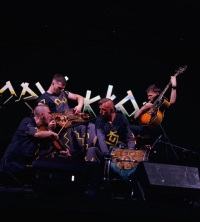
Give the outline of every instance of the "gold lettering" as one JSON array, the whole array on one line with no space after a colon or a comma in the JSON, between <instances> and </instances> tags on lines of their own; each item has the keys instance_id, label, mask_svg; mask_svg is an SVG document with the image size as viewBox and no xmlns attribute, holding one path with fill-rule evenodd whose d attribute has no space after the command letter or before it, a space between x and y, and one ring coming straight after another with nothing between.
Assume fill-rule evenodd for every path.
<instances>
[{"instance_id":1,"label":"gold lettering","mask_svg":"<svg viewBox=\"0 0 200 222\"><path fill-rule=\"evenodd\" d=\"M56 105L60 105L61 103L62 102L58 99L55 99L54 102Z\"/></svg>"},{"instance_id":2,"label":"gold lettering","mask_svg":"<svg viewBox=\"0 0 200 222\"><path fill-rule=\"evenodd\" d=\"M55 98L54 102L57 106L61 104L62 103L66 103L67 101L67 99L63 97L62 100L56 99Z\"/></svg>"},{"instance_id":3,"label":"gold lettering","mask_svg":"<svg viewBox=\"0 0 200 222\"><path fill-rule=\"evenodd\" d=\"M88 148L88 144L86 143L85 145L85 138L86 134L84 132L83 137L80 137L80 134L76 131L73 132L77 134L78 141L79 140L81 140L81 145L84 146L84 144L87 150ZM89 134L87 132L87 138L89 138Z\"/></svg>"},{"instance_id":4,"label":"gold lettering","mask_svg":"<svg viewBox=\"0 0 200 222\"><path fill-rule=\"evenodd\" d=\"M66 141L64 145L68 148L67 149L71 150L70 149L70 148L68 144L69 142L69 138L67 136L67 132L66 132L63 137L67 140Z\"/></svg>"},{"instance_id":5,"label":"gold lettering","mask_svg":"<svg viewBox=\"0 0 200 222\"><path fill-rule=\"evenodd\" d=\"M109 145L117 145L119 137L116 133L118 131L112 132L114 131L110 131L110 133L106 136L109 137L107 142L105 142Z\"/></svg>"}]
</instances>

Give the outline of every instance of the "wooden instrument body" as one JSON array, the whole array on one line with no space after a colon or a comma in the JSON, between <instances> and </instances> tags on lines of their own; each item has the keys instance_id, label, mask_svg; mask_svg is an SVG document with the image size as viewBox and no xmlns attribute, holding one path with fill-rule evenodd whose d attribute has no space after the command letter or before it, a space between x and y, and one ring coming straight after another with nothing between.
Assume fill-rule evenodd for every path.
<instances>
[{"instance_id":1,"label":"wooden instrument body","mask_svg":"<svg viewBox=\"0 0 200 222\"><path fill-rule=\"evenodd\" d=\"M163 99L162 102L156 106L153 107L141 116L139 122L140 120L140 124L146 126L150 129L153 129L157 127L162 121L164 117L165 109L169 107L170 105L169 101L167 99Z\"/></svg>"}]
</instances>

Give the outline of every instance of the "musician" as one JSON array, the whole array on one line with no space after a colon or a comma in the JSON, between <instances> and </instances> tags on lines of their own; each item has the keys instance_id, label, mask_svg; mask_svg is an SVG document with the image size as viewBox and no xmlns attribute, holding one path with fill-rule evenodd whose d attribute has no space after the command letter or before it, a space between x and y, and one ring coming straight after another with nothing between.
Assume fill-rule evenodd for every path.
<instances>
[{"instance_id":1,"label":"musician","mask_svg":"<svg viewBox=\"0 0 200 222\"><path fill-rule=\"evenodd\" d=\"M48 125L52 119L49 107L43 104L35 107L33 111L33 116L26 117L22 120L5 152L0 162L0 182L4 184L10 184L22 186L26 184L30 184L33 175L32 166L32 162L38 158L43 157L47 157L51 155L52 150L50 144L50 140L57 140L58 136L55 132L51 131L46 131L40 130L40 126L48 126Z\"/></svg>"},{"instance_id":2,"label":"musician","mask_svg":"<svg viewBox=\"0 0 200 222\"><path fill-rule=\"evenodd\" d=\"M155 106L153 104L155 100L160 94L162 92L160 87L156 86L158 85L152 84L154 85L149 86L146 91L148 100L148 102L144 102L142 107L135 113L134 119L140 120L141 117L148 111ZM156 134L154 129L158 127L153 127L143 124L145 125L131 125L131 129L135 136L141 136L150 135L152 136L157 134L158 136L158 131ZM171 93L169 102L165 97L166 101L166 106L172 105L176 102L177 94L177 81L176 76L171 76L170 80L171 84ZM159 122L158 125L156 126L159 126ZM153 130L151 129L154 128Z\"/></svg>"},{"instance_id":3,"label":"musician","mask_svg":"<svg viewBox=\"0 0 200 222\"><path fill-rule=\"evenodd\" d=\"M51 83L47 91L37 98L36 103L41 103L46 104L49 106L52 113L60 113L64 115L69 111L72 110L72 114L76 116L80 114L82 110L84 103L84 97L78 94L73 93L65 90L67 82L66 78L61 74L55 74L52 79ZM58 121L54 130L54 131L58 133L61 140L66 149L69 150L70 154L73 158L84 159L85 157L86 149L94 143L96 138L94 124L87 121L84 122L79 124L79 123L72 125L67 128L59 125ZM70 109L68 101L78 104L74 108Z\"/></svg>"},{"instance_id":4,"label":"musician","mask_svg":"<svg viewBox=\"0 0 200 222\"><path fill-rule=\"evenodd\" d=\"M100 113L100 117L97 118L95 122L96 131L97 137L97 142L95 147L90 147L87 152L87 160L103 163L104 162L104 158L105 156L109 156L111 151L112 151L112 147L121 147L132 148L132 150L135 146L135 139L133 134L131 131L129 122L127 118L122 114L115 111L114 103L111 99L107 98L103 98L98 102Z\"/></svg>"}]
</instances>

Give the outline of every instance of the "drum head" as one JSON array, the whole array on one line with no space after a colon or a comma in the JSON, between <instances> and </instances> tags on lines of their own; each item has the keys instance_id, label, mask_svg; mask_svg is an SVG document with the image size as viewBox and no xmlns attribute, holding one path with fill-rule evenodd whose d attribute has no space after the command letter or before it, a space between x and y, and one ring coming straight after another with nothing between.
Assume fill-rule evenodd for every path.
<instances>
[{"instance_id":1,"label":"drum head","mask_svg":"<svg viewBox=\"0 0 200 222\"><path fill-rule=\"evenodd\" d=\"M131 169L137 166L138 163L143 160L143 157L145 152L144 150L140 150L126 149L116 148L111 154L111 156L112 162L116 163L116 166L121 169L123 168L126 169Z\"/></svg>"}]
</instances>

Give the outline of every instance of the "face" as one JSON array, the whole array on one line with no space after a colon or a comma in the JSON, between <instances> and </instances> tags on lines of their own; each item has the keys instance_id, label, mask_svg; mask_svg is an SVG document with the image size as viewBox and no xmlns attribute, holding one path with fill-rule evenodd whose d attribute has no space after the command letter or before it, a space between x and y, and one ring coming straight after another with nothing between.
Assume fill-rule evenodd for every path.
<instances>
[{"instance_id":1,"label":"face","mask_svg":"<svg viewBox=\"0 0 200 222\"><path fill-rule=\"evenodd\" d=\"M58 95L60 95L61 91L63 91L65 89L65 85L64 85L60 82L53 81L52 86L53 94Z\"/></svg>"},{"instance_id":2,"label":"face","mask_svg":"<svg viewBox=\"0 0 200 222\"><path fill-rule=\"evenodd\" d=\"M42 124L48 125L51 120L53 119L49 108L47 106L44 112L43 110L43 119L44 123Z\"/></svg>"},{"instance_id":3,"label":"face","mask_svg":"<svg viewBox=\"0 0 200 222\"><path fill-rule=\"evenodd\" d=\"M150 91L148 92L147 93L148 100L152 102L157 95L159 95L159 93L157 92Z\"/></svg>"},{"instance_id":4,"label":"face","mask_svg":"<svg viewBox=\"0 0 200 222\"><path fill-rule=\"evenodd\" d=\"M108 117L111 112L112 113L114 111L113 108L108 105L106 101L105 103L104 103L99 106L100 114L103 115L104 118ZM108 115L106 115L107 113Z\"/></svg>"}]
</instances>

